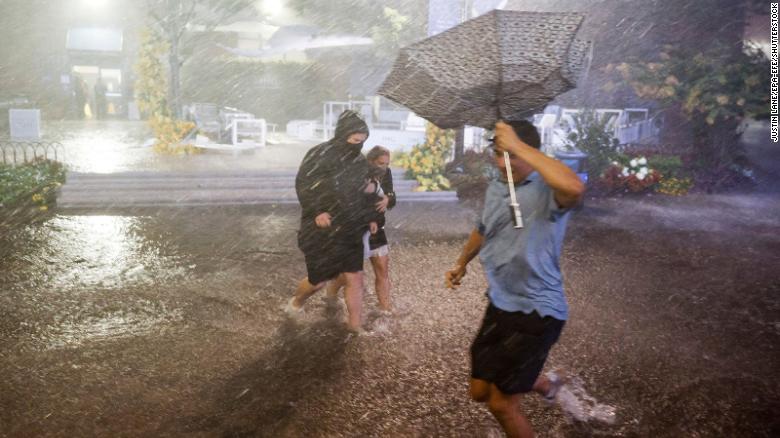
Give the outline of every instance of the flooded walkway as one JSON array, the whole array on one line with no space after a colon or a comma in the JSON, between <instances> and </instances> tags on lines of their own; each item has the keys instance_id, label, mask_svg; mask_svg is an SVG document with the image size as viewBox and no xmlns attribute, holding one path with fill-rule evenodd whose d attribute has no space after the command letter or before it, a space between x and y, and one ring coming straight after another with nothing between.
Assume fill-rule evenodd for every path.
<instances>
[{"instance_id":1,"label":"flooded walkway","mask_svg":"<svg viewBox=\"0 0 780 438\"><path fill-rule=\"evenodd\" d=\"M36 224L3 227L0 239L0 352L0 428L6 436L463 436L497 436L497 426L486 409L467 400L468 347L483 312L485 282L477 263L458 292L443 289L442 275L455 258L472 224L473 212L455 204L400 204L390 215L391 276L398 315L388 319L377 314L371 286L367 298L369 336L350 338L341 327L342 309L314 296L302 321L291 321L280 311L305 267L294 242L299 212L295 206L179 209L135 215L54 215ZM780 236L765 232L771 212L735 227L735 217L723 216L718 234L686 225L684 218L660 220L655 211L690 209L690 199L593 201L573 218L563 259L572 316L549 364L577 374L590 394L617 408L616 424L571 422L559 411L531 398L525 408L542 437L610 436L775 436L780 389L775 379L780 331L777 300Z\"/></svg>"},{"instance_id":2,"label":"flooded walkway","mask_svg":"<svg viewBox=\"0 0 780 438\"><path fill-rule=\"evenodd\" d=\"M367 336L351 337L342 329L343 306L313 296L301 320L289 320L281 310L298 279L305 275L302 257L295 245L299 211L296 205L143 209L130 213L92 210L78 214L59 211L30 223L0 222L0 436L70 437L75 436L313 437L420 436L475 437L501 436L487 409L467 400L468 348L485 308L485 281L478 263L474 263L458 292L443 288L443 273L450 268L473 224L474 212L455 203L401 203L388 215L393 294L398 314L388 319L377 312L370 273L367 277ZM780 352L780 272L780 197L770 177L780 162L771 149L761 151L774 157L761 162L760 187L756 192L693 196L591 199L572 218L562 260L572 315L547 364L578 376L581 390L616 409L615 424L577 421L531 397L523 406L541 437L772 437L780 435L780 384L776 381ZM116 169L138 166L146 159L141 156L119 160Z\"/></svg>"},{"instance_id":3,"label":"flooded walkway","mask_svg":"<svg viewBox=\"0 0 780 438\"><path fill-rule=\"evenodd\" d=\"M64 152L64 161L71 171L87 173L148 172L225 172L271 170L276 171L296 169L308 149L316 143L295 141L283 135L276 136L281 142L253 150L236 153L230 152L208 151L191 155L167 155L155 153L151 147L143 144L153 136L146 122L110 121L93 121L67 121L46 123L43 131L45 140L58 142L62 144Z\"/></svg>"}]
</instances>

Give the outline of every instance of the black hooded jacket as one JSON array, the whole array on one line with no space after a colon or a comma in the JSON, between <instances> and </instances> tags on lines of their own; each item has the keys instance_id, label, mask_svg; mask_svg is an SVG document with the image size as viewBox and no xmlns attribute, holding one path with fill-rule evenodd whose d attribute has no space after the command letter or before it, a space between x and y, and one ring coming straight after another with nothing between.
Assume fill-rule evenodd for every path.
<instances>
[{"instance_id":1,"label":"black hooded jacket","mask_svg":"<svg viewBox=\"0 0 780 438\"><path fill-rule=\"evenodd\" d=\"M367 203L362 191L365 186L368 173L368 163L361 151L363 144L349 144L346 139L353 133L368 133L368 127L362 118L354 111L348 110L340 114L334 137L330 140L314 147L304 157L296 177L296 192L302 209L301 226L299 233L299 246L303 251L320 249L324 246L336 244L356 245L362 243L362 236L367 229L370 221L377 220L377 214L372 206ZM315 218L325 211L332 216L331 226L327 228L316 227Z\"/></svg>"}]
</instances>

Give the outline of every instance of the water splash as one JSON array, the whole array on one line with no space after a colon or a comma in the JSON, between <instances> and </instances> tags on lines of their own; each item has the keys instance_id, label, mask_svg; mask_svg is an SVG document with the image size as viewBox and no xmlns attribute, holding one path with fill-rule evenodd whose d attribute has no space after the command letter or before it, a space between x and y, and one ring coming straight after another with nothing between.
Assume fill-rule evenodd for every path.
<instances>
[{"instance_id":1,"label":"water splash","mask_svg":"<svg viewBox=\"0 0 780 438\"><path fill-rule=\"evenodd\" d=\"M391 321L390 317L383 316L376 319L373 324L370 331L374 336L383 336L392 335L391 325Z\"/></svg>"},{"instance_id":2,"label":"water splash","mask_svg":"<svg viewBox=\"0 0 780 438\"><path fill-rule=\"evenodd\" d=\"M573 377L561 387L556 396L556 402L561 408L569 420L584 422L596 421L612 425L616 420L616 407L609 405L600 403L593 397L586 392L583 381L577 377ZM550 378L550 372L546 375Z\"/></svg>"}]
</instances>

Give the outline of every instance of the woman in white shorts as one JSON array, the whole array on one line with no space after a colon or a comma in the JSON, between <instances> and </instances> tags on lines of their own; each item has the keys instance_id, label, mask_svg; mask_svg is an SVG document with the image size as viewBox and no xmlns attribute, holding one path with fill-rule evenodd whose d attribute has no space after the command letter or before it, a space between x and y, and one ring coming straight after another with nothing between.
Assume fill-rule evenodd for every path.
<instances>
[{"instance_id":1,"label":"woman in white shorts","mask_svg":"<svg viewBox=\"0 0 780 438\"><path fill-rule=\"evenodd\" d=\"M388 313L392 311L392 305L390 299L389 261L389 247L384 228L385 222L383 214L377 232L372 235L368 232L364 236L364 257L370 260L375 276L375 288L380 310ZM378 212L384 213L395 206L396 198L393 186L392 172L389 167L390 161L390 150L381 146L376 146L367 153L367 160L376 170L373 194L376 198L376 208ZM328 292L329 296L335 296L343 284L343 279L339 277L328 285Z\"/></svg>"}]
</instances>

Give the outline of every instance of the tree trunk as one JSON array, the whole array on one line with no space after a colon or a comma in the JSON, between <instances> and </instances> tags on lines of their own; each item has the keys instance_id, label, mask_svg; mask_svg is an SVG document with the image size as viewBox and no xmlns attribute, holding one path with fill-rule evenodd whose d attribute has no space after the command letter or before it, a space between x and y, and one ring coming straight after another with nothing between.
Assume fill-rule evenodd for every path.
<instances>
[{"instance_id":1,"label":"tree trunk","mask_svg":"<svg viewBox=\"0 0 780 438\"><path fill-rule=\"evenodd\" d=\"M459 162L464 155L464 140L465 128L461 127L455 130L454 143L454 161Z\"/></svg>"},{"instance_id":2,"label":"tree trunk","mask_svg":"<svg viewBox=\"0 0 780 438\"><path fill-rule=\"evenodd\" d=\"M170 111L174 118L181 118L180 87L180 70L179 47L177 39L172 38L170 44L169 63L170 69L169 92Z\"/></svg>"},{"instance_id":3,"label":"tree trunk","mask_svg":"<svg viewBox=\"0 0 780 438\"><path fill-rule=\"evenodd\" d=\"M697 134L692 132L692 123L687 115L682 111L681 104L677 103L666 108L663 113L663 125L660 132L661 137L660 139L662 148L665 152L674 153L684 153L691 145L695 144Z\"/></svg>"},{"instance_id":4,"label":"tree trunk","mask_svg":"<svg viewBox=\"0 0 780 438\"><path fill-rule=\"evenodd\" d=\"M180 88L180 63L179 44L180 40L179 36L181 31L180 17L183 12L183 6L181 0L168 0L168 15L170 18L167 28L167 33L169 41L169 109L172 117L181 119Z\"/></svg>"}]
</instances>

